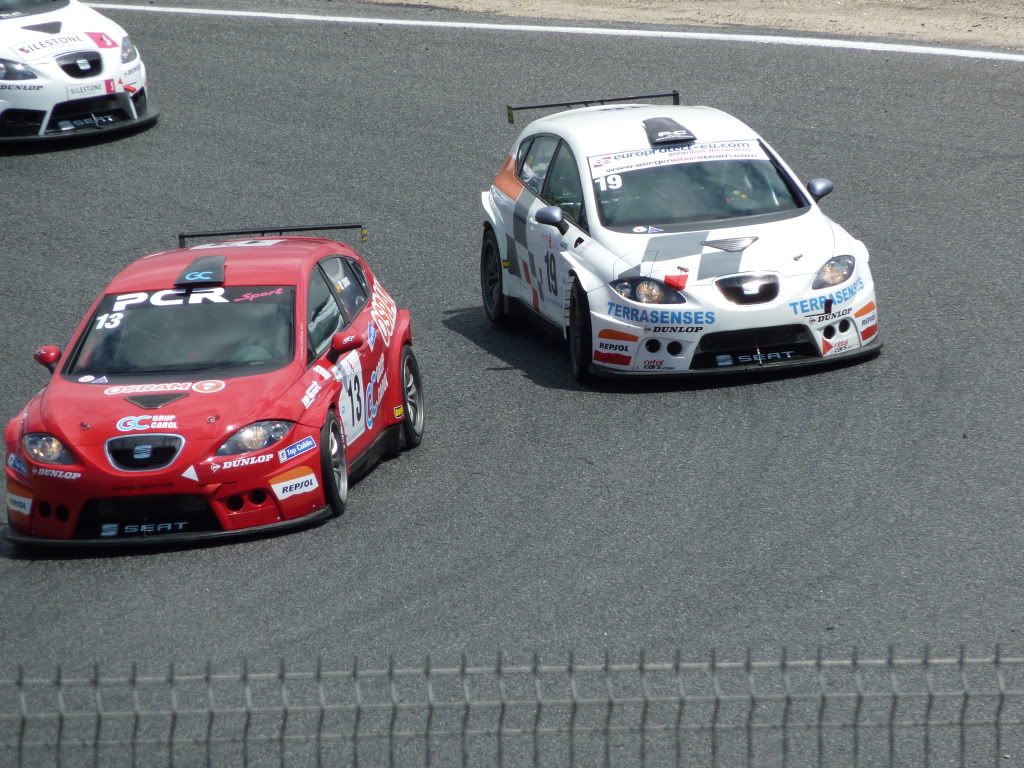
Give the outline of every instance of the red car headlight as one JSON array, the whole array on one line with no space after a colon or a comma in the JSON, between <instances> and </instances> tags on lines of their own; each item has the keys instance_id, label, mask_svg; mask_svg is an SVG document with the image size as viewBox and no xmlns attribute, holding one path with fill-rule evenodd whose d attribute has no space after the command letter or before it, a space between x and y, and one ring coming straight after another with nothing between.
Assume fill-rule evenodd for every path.
<instances>
[{"instance_id":1,"label":"red car headlight","mask_svg":"<svg viewBox=\"0 0 1024 768\"><path fill-rule=\"evenodd\" d=\"M27 455L36 462L47 464L66 465L75 463L74 457L70 453L57 438L46 433L28 433L22 439L22 445Z\"/></svg>"}]
</instances>

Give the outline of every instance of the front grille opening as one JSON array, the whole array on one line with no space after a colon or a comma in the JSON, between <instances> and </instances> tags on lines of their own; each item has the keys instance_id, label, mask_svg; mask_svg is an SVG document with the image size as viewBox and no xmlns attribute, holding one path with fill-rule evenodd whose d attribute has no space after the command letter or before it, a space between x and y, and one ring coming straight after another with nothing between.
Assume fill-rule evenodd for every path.
<instances>
[{"instance_id":1,"label":"front grille opening","mask_svg":"<svg viewBox=\"0 0 1024 768\"><path fill-rule=\"evenodd\" d=\"M38 134L47 112L41 110L19 109L8 109L0 113L0 137L34 136Z\"/></svg>"},{"instance_id":2,"label":"front grille opening","mask_svg":"<svg viewBox=\"0 0 1024 768\"><path fill-rule=\"evenodd\" d=\"M117 123L132 119L133 115L127 103L128 98L119 94L110 94L65 102L55 105L46 129L48 133L66 133L78 130L102 128Z\"/></svg>"},{"instance_id":3,"label":"front grille opening","mask_svg":"<svg viewBox=\"0 0 1024 768\"><path fill-rule=\"evenodd\" d=\"M91 499L83 507L74 533L77 538L112 538L157 536L172 533L189 533L223 530L215 514L206 499L200 495L169 494L165 495L146 495Z\"/></svg>"},{"instance_id":4,"label":"front grille opening","mask_svg":"<svg viewBox=\"0 0 1024 768\"><path fill-rule=\"evenodd\" d=\"M107 441L107 452L110 463L114 468L126 471L140 471L160 469L169 465L174 461L184 444L183 438L177 435L148 434L113 438Z\"/></svg>"},{"instance_id":5,"label":"front grille opening","mask_svg":"<svg viewBox=\"0 0 1024 768\"><path fill-rule=\"evenodd\" d=\"M803 325L788 325L733 331L708 333L701 337L690 369L718 368L756 363L791 362L795 360L820 357L817 346L809 329Z\"/></svg>"},{"instance_id":6,"label":"front grille opening","mask_svg":"<svg viewBox=\"0 0 1024 768\"><path fill-rule=\"evenodd\" d=\"M64 54L57 57L56 61L63 71L72 78L82 79L94 77L101 74L103 68L101 55L97 52L89 51Z\"/></svg>"},{"instance_id":7,"label":"front grille opening","mask_svg":"<svg viewBox=\"0 0 1024 768\"><path fill-rule=\"evenodd\" d=\"M780 286L778 278L775 274L762 274L746 273L716 279L716 285L720 291L729 301L741 305L761 304L775 300L779 296Z\"/></svg>"}]
</instances>

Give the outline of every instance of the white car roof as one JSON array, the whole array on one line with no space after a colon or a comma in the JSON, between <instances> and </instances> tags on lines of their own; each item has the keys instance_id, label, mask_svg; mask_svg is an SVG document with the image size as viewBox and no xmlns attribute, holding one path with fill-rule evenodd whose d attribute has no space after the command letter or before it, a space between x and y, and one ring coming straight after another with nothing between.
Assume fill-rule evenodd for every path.
<instances>
[{"instance_id":1,"label":"white car roof","mask_svg":"<svg viewBox=\"0 0 1024 768\"><path fill-rule=\"evenodd\" d=\"M749 139L760 139L759 135L743 122L723 111L705 106L672 106L637 104L620 104L589 107L564 111L535 120L523 131L524 136L539 133L554 133L566 139L577 155L590 156L651 146L642 121L651 118L671 118L694 134L697 142Z\"/></svg>"}]
</instances>

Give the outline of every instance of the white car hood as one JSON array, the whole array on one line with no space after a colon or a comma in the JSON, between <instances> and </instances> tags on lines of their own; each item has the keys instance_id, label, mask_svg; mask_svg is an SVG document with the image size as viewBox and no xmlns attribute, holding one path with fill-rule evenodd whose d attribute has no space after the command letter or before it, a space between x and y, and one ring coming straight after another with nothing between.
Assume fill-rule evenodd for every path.
<instances>
[{"instance_id":1,"label":"white car hood","mask_svg":"<svg viewBox=\"0 0 1024 768\"><path fill-rule=\"evenodd\" d=\"M691 284L738 272L774 272L783 277L815 273L832 256L842 252L861 256L863 247L815 207L798 216L772 222L677 233L654 234L601 231L594 237L617 257L620 274L607 276L611 278L630 275L653 276L688 273Z\"/></svg>"},{"instance_id":2,"label":"white car hood","mask_svg":"<svg viewBox=\"0 0 1024 768\"><path fill-rule=\"evenodd\" d=\"M69 5L51 12L17 16L0 20L0 57L31 64L37 62L50 60L55 56L73 51L102 51L120 48L125 32L118 24L76 1L72 0Z\"/></svg>"}]
</instances>

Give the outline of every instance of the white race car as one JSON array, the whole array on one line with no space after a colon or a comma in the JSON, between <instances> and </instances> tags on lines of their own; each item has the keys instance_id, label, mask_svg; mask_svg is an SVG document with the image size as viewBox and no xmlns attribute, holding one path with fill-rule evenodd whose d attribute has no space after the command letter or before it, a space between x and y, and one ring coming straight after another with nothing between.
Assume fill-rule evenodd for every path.
<instances>
[{"instance_id":1,"label":"white race car","mask_svg":"<svg viewBox=\"0 0 1024 768\"><path fill-rule=\"evenodd\" d=\"M141 128L156 121L158 115L148 107L146 70L138 51L125 31L117 24L76 0L0 0L0 144Z\"/></svg>"},{"instance_id":2,"label":"white race car","mask_svg":"<svg viewBox=\"0 0 1024 768\"><path fill-rule=\"evenodd\" d=\"M822 212L816 202L832 190L832 182L817 178L804 185L759 135L738 119L713 108L678 106L678 92L639 99L671 96L674 106L617 103L636 99L591 100L594 106L558 112L530 123L518 136L489 191L482 194L485 219L481 256L481 286L485 313L494 324L506 323L513 303L520 303L555 325L568 339L572 372L581 382L591 374L670 374L749 371L817 364L875 353L881 348L876 304L867 248ZM516 110L571 107L585 101L508 108L510 123Z\"/></svg>"}]
</instances>

